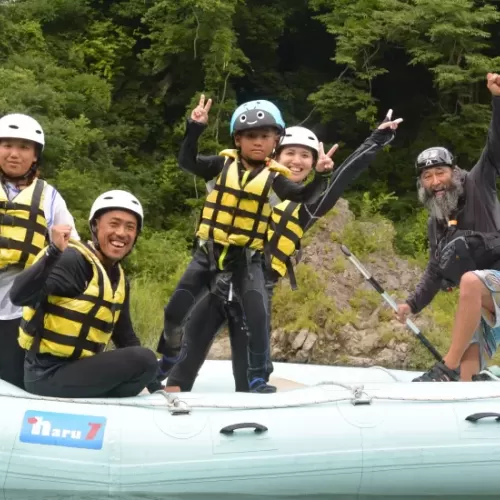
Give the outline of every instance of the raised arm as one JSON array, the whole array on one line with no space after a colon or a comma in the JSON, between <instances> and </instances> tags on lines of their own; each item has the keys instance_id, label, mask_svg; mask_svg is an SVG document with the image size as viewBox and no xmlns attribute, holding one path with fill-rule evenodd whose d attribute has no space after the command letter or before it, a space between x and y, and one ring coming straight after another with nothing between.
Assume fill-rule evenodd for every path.
<instances>
[{"instance_id":1,"label":"raised arm","mask_svg":"<svg viewBox=\"0 0 500 500\"><path fill-rule=\"evenodd\" d=\"M324 215L333 208L346 189L363 171L367 169L376 156L377 152L383 147L391 141L395 134L395 131L403 119L391 120L392 116L392 110L389 110L384 120L374 132L334 171L326 194L319 200L306 206L299 214L302 223L307 224L308 229L320 217ZM315 220L309 220L313 215Z\"/></svg>"},{"instance_id":2,"label":"raised arm","mask_svg":"<svg viewBox=\"0 0 500 500\"><path fill-rule=\"evenodd\" d=\"M485 193L491 192L489 194L496 196L496 182L497 178L500 174L500 75L490 72L487 76L487 85L492 95L492 115L487 137L487 141L480 158L477 163L468 174L469 178L473 180L477 186L485 188Z\"/></svg>"},{"instance_id":3,"label":"raised arm","mask_svg":"<svg viewBox=\"0 0 500 500\"><path fill-rule=\"evenodd\" d=\"M202 94L198 106L192 111L191 116L187 121L185 134L181 146L178 158L178 162L181 169L187 172L200 177L207 181L217 177L222 170L225 159L219 156L208 156L198 155L198 139L207 126L208 120L208 112L211 106L211 99L209 99L205 105L205 96Z\"/></svg>"}]
</instances>

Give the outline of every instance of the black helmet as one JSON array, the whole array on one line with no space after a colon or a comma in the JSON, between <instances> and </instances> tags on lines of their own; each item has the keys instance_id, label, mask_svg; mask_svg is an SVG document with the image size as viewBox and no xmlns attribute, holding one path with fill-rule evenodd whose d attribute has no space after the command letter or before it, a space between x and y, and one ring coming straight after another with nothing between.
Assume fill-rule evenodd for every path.
<instances>
[{"instance_id":1,"label":"black helmet","mask_svg":"<svg viewBox=\"0 0 500 500\"><path fill-rule=\"evenodd\" d=\"M443 147L433 147L425 150L420 153L417 158L415 165L417 173L418 175L425 169L439 166L447 166L452 168L454 165L454 161L453 156L449 150Z\"/></svg>"}]
</instances>

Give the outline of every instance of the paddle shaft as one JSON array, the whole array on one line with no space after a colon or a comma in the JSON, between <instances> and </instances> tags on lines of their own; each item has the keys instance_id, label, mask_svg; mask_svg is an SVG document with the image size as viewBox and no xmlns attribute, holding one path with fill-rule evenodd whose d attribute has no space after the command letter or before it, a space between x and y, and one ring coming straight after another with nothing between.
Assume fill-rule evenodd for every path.
<instances>
[{"instance_id":1,"label":"paddle shaft","mask_svg":"<svg viewBox=\"0 0 500 500\"><path fill-rule=\"evenodd\" d=\"M384 290L380 284L368 271L354 255L350 251L345 245L341 245L341 249L344 254L354 265L364 277L392 308L396 312L398 312L398 308L397 304L391 296ZM441 355L425 336L421 332L412 320L406 318L406 325L412 332L429 351L435 359L442 362L443 360Z\"/></svg>"}]
</instances>

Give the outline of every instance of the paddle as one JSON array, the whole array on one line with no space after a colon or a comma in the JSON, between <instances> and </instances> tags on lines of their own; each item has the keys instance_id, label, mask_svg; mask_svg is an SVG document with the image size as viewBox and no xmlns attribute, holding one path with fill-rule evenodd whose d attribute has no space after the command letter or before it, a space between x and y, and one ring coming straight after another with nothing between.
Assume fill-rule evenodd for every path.
<instances>
[{"instance_id":1,"label":"paddle","mask_svg":"<svg viewBox=\"0 0 500 500\"><path fill-rule=\"evenodd\" d=\"M354 265L372 286L384 299L391 307L394 311L398 312L398 306L391 296L387 294L378 281L374 278L370 274L357 258L353 255L345 245L341 245L341 249L344 254ZM421 332L417 326L410 319L406 319L406 324L411 331L430 352L436 360L443 362L442 356L430 342Z\"/></svg>"}]
</instances>

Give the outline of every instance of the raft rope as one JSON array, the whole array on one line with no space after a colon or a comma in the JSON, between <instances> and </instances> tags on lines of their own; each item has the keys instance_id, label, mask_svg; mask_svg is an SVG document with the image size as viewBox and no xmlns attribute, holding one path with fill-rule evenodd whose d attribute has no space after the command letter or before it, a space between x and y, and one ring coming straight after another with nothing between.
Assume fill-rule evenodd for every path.
<instances>
[{"instance_id":1,"label":"raft rope","mask_svg":"<svg viewBox=\"0 0 500 500\"><path fill-rule=\"evenodd\" d=\"M168 393L164 391L158 391L153 394L160 394L166 401L168 410L174 414L183 414L190 413L192 409L228 409L241 410L293 408L332 403L347 402L354 404L370 404L374 401L425 402L456 402L481 401L495 399L500 399L500 391L485 395L451 397L407 396L395 396L380 394L380 389L377 390L377 394L370 394L366 392L363 385L351 385L333 381L326 381L302 388L277 394L284 395L291 391L294 396L294 401L279 403L266 403L267 395L248 394L248 398L255 400L246 404L230 403L206 403L193 401L187 402L182 400L174 393ZM154 408L165 407L165 403L159 399L150 400L145 397L143 401L130 401L129 398L119 399L86 399L58 398L38 396L27 393L19 394L0 393L0 397L15 399L78 404L85 405ZM323 387L328 385L339 387L348 391L350 395L329 395L325 397L318 397L311 389ZM297 393L302 393L301 401L297 401Z\"/></svg>"}]
</instances>

